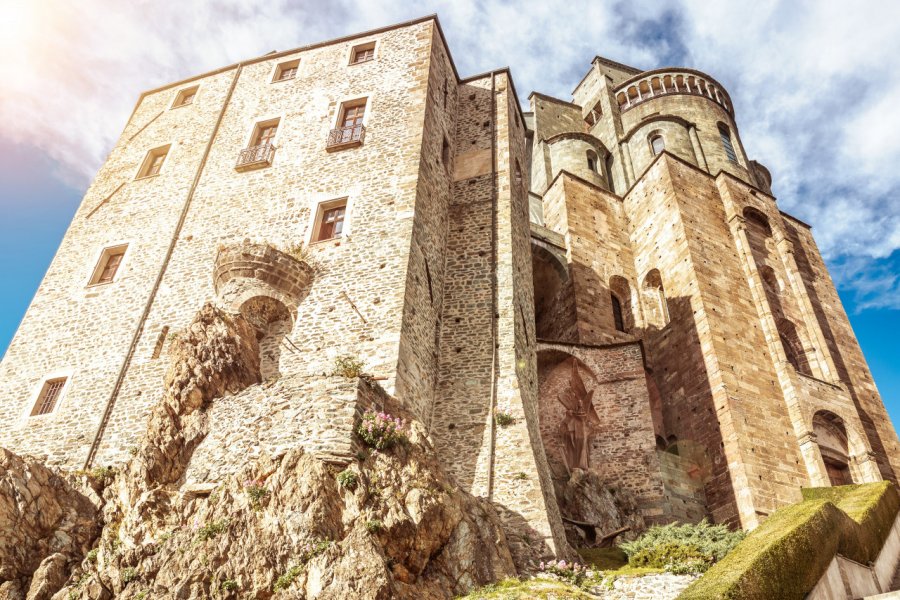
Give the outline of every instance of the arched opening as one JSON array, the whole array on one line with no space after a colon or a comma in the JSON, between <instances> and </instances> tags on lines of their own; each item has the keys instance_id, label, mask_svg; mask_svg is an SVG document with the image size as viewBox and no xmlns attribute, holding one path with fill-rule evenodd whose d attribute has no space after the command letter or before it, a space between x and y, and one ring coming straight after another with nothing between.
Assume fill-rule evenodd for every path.
<instances>
[{"instance_id":1,"label":"arched opening","mask_svg":"<svg viewBox=\"0 0 900 600\"><path fill-rule=\"evenodd\" d=\"M611 153L607 155L605 162L606 172L606 177L608 185L609 191L616 194L613 173L613 163L614 159Z\"/></svg>"},{"instance_id":2,"label":"arched opening","mask_svg":"<svg viewBox=\"0 0 900 600\"><path fill-rule=\"evenodd\" d=\"M780 294L782 290L782 286L773 268L767 265L760 265L758 269L763 283L766 289L766 291L776 296Z\"/></svg>"},{"instance_id":3,"label":"arched opening","mask_svg":"<svg viewBox=\"0 0 900 600\"><path fill-rule=\"evenodd\" d=\"M760 233L765 237L772 237L772 230L767 217L760 211L752 207L746 207L743 212L743 215L748 227Z\"/></svg>"},{"instance_id":4,"label":"arched opening","mask_svg":"<svg viewBox=\"0 0 900 600\"><path fill-rule=\"evenodd\" d=\"M849 447L846 429L840 417L828 411L819 411L813 417L813 430L815 434L831 485L836 486L853 484L854 482L849 466Z\"/></svg>"},{"instance_id":5,"label":"arched opening","mask_svg":"<svg viewBox=\"0 0 900 600\"><path fill-rule=\"evenodd\" d=\"M599 172L598 159L597 154L591 150L586 151L586 155L588 170L595 173Z\"/></svg>"},{"instance_id":6,"label":"arched opening","mask_svg":"<svg viewBox=\"0 0 900 600\"><path fill-rule=\"evenodd\" d=\"M806 375L812 375L807 355L799 335L795 324L787 319L779 319L777 325L779 336L788 361L798 373Z\"/></svg>"},{"instance_id":7,"label":"arched opening","mask_svg":"<svg viewBox=\"0 0 900 600\"><path fill-rule=\"evenodd\" d=\"M657 133L650 136L649 141L651 148L652 154L655 156L661 154L665 149L665 141L662 135Z\"/></svg>"},{"instance_id":8,"label":"arched opening","mask_svg":"<svg viewBox=\"0 0 900 600\"><path fill-rule=\"evenodd\" d=\"M644 278L643 291L649 315L649 320L658 327L664 327L669 321L669 315L668 306L660 273L658 269L651 269Z\"/></svg>"},{"instance_id":9,"label":"arched opening","mask_svg":"<svg viewBox=\"0 0 900 600\"><path fill-rule=\"evenodd\" d=\"M633 329L634 325L634 321L632 305L631 290L630 286L625 278L620 276L614 276L610 278L609 285L611 297L611 304L613 323L616 330L627 333Z\"/></svg>"},{"instance_id":10,"label":"arched opening","mask_svg":"<svg viewBox=\"0 0 900 600\"><path fill-rule=\"evenodd\" d=\"M574 327L574 320L567 302L571 295L566 293L568 274L560 259L544 247L532 244L532 274L533 280L536 335L538 339L565 341L570 338Z\"/></svg>"},{"instance_id":11,"label":"arched opening","mask_svg":"<svg viewBox=\"0 0 900 600\"><path fill-rule=\"evenodd\" d=\"M280 358L285 337L291 332L293 324L293 318L288 308L280 300L267 296L255 296L242 304L239 310L241 314L255 328L260 351L260 371L264 380L275 378L280 375Z\"/></svg>"},{"instance_id":12,"label":"arched opening","mask_svg":"<svg viewBox=\"0 0 900 600\"><path fill-rule=\"evenodd\" d=\"M724 151L729 161L737 163L737 156L733 144L729 127L723 123L718 123L718 127Z\"/></svg>"}]
</instances>

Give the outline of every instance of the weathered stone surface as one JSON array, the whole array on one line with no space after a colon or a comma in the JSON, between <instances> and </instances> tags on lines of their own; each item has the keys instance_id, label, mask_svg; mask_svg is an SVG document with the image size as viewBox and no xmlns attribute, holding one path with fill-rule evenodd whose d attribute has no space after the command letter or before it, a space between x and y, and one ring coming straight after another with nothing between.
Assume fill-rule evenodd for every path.
<instances>
[{"instance_id":1,"label":"weathered stone surface","mask_svg":"<svg viewBox=\"0 0 900 600\"><path fill-rule=\"evenodd\" d=\"M73 485L74 478L69 480L33 459L20 457L0 447L0 585L0 597L21 598L36 599L49 598L65 581L64 568L80 561L101 529L97 519L97 508L88 497Z\"/></svg>"},{"instance_id":2,"label":"weathered stone surface","mask_svg":"<svg viewBox=\"0 0 900 600\"><path fill-rule=\"evenodd\" d=\"M646 524L630 491L608 487L604 479L595 472L575 469L566 483L557 486L557 498L563 518L597 525L597 542L602 537L627 526L630 530L624 533L616 541L632 539L645 530ZM588 546L592 545L579 527L566 523L567 540L575 547Z\"/></svg>"}]
</instances>

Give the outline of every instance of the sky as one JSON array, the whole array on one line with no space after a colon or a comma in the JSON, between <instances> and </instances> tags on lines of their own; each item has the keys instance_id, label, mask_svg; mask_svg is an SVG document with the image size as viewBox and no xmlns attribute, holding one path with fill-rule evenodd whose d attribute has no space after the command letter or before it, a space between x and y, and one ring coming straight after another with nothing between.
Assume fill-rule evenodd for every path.
<instances>
[{"instance_id":1,"label":"sky","mask_svg":"<svg viewBox=\"0 0 900 600\"><path fill-rule=\"evenodd\" d=\"M900 2L888 1L717 0L548 0L532 2L446 0L417 2L398 0L179 0L0 0L0 259L6 277L0 292L0 352L4 352L34 293L85 190L115 142L141 91L244 59L437 13L461 76L509 66L524 106L531 90L567 99L596 54L643 69L686 65L710 74L727 88L735 106L740 135L749 155L769 167L780 208L811 224L891 416L900 423L900 351L894 337L900 329Z\"/></svg>"}]
</instances>

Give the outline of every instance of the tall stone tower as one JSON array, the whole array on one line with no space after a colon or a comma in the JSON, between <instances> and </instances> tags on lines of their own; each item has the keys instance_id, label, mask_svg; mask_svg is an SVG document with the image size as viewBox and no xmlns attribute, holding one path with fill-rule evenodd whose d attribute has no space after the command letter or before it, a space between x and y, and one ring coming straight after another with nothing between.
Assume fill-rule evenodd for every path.
<instances>
[{"instance_id":1,"label":"tall stone tower","mask_svg":"<svg viewBox=\"0 0 900 600\"><path fill-rule=\"evenodd\" d=\"M613 482L631 482L646 515L653 518L691 520L705 516L751 528L778 506L799 500L799 487L897 479L900 457L898 441L808 225L778 210L768 170L744 152L728 92L711 77L692 69L672 68L643 72L597 56L569 102L534 93L529 116L532 236L542 415L562 411L555 398L569 359L577 359L587 378L595 382L594 405L600 417L591 437L593 464ZM566 462L549 418L541 422L551 466Z\"/></svg>"},{"instance_id":2,"label":"tall stone tower","mask_svg":"<svg viewBox=\"0 0 900 600\"><path fill-rule=\"evenodd\" d=\"M263 381L209 408L209 431L194 451L182 485L219 481L242 458L299 444L326 461L345 463L353 458L354 430L361 408L391 394L426 428L455 483L497 507L518 562L567 553L565 488L586 473L594 486L628 492L649 521L713 519L751 528L778 506L798 499L800 486L896 479L899 444L807 226L777 209L765 167L746 158L727 92L710 77L685 68L645 72L597 58L569 102L533 93L530 113L522 111L508 70L462 79L456 71L435 16L398 25L249 60L143 93L114 149L89 189L0 367L0 446L69 467L127 462L153 405L161 400L169 342L207 302L248 319L259 337ZM349 354L363 361L367 385L332 375L336 359Z\"/></svg>"}]
</instances>

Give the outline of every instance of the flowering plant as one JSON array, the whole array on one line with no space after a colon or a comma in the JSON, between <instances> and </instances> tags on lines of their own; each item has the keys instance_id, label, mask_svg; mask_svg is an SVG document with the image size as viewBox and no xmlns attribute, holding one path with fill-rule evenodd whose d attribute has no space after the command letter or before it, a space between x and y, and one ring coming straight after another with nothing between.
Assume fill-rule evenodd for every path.
<instances>
[{"instance_id":1,"label":"flowering plant","mask_svg":"<svg viewBox=\"0 0 900 600\"><path fill-rule=\"evenodd\" d=\"M568 562L564 560L555 561L541 562L539 566L542 573L551 575L573 585L580 586L584 579L593 577L593 572L589 570L583 565L573 562Z\"/></svg>"},{"instance_id":2,"label":"flowering plant","mask_svg":"<svg viewBox=\"0 0 900 600\"><path fill-rule=\"evenodd\" d=\"M366 411L357 431L361 439L369 446L379 450L387 449L401 442L405 442L407 437L404 431L406 424L404 420L383 412Z\"/></svg>"},{"instance_id":3,"label":"flowering plant","mask_svg":"<svg viewBox=\"0 0 900 600\"><path fill-rule=\"evenodd\" d=\"M255 511L261 509L261 501L269 494L269 490L265 486L263 481L258 479L248 480L243 482L244 489L251 501L251 505Z\"/></svg>"}]
</instances>

